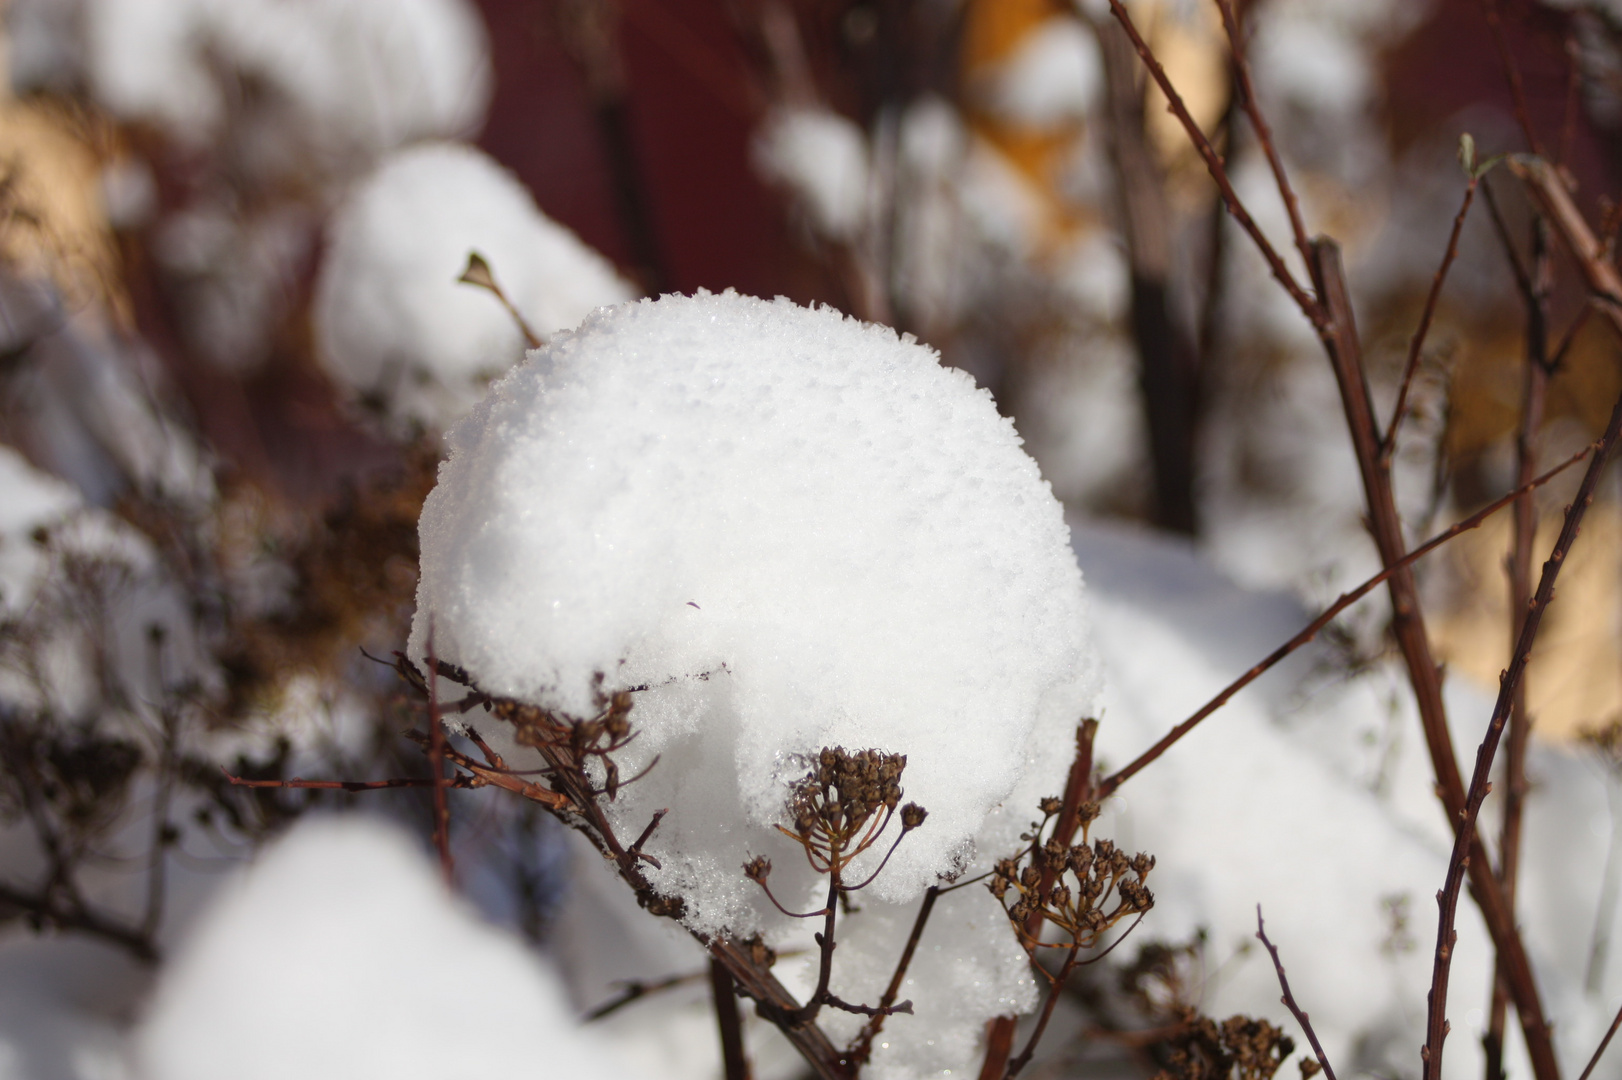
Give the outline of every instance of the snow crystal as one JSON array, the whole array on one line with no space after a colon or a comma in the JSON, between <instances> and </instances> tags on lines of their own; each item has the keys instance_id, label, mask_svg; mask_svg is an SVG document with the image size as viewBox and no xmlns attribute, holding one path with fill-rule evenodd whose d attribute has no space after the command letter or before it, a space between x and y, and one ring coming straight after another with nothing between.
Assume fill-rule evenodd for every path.
<instances>
[{"instance_id":1,"label":"snow crystal","mask_svg":"<svg viewBox=\"0 0 1622 1080\"><path fill-rule=\"evenodd\" d=\"M392 827L362 818L305 821L220 896L180 953L162 972L150 1011L133 1036L141 1074L171 1080L302 1076L316 1080L365 1074L440 1080L532 1072L543 1061L550 1075L621 1078L631 1072L607 1048L576 1027L558 981L516 939L479 921L449 895L414 842Z\"/></svg>"},{"instance_id":2,"label":"snow crystal","mask_svg":"<svg viewBox=\"0 0 1622 1080\"><path fill-rule=\"evenodd\" d=\"M85 11L86 52L91 85L102 102L121 116L158 123L177 137L200 142L215 133L240 95L218 76L253 79L286 114L271 124L280 134L331 149L353 148L374 152L417 138L461 133L478 125L489 95L491 79L482 23L468 0L90 0Z\"/></svg>"},{"instance_id":3,"label":"snow crystal","mask_svg":"<svg viewBox=\"0 0 1622 1080\"><path fill-rule=\"evenodd\" d=\"M902 786L931 812L871 887L879 899L900 903L968 860L983 819L1025 776L1049 791L1017 794L1020 820L1063 779L1064 761L1032 771L1036 747L1060 745L1090 702L1093 684L1079 580L1058 505L989 397L919 344L835 313L728 294L651 300L599 313L506 377L448 439L452 453L422 514L422 577L409 652L423 658L432 632L438 656L465 666L484 689L580 715L592 713L598 672L607 690L642 686L631 718L640 735L617 759L625 777L660 759L646 778L622 790L609 812L633 836L656 807L672 808L647 847L664 864L650 873L659 888L687 898L689 924L704 929L778 927L740 866L750 855L772 856L787 903L817 888L796 847L772 830L810 755L823 746L870 747L910 755Z\"/></svg>"},{"instance_id":4,"label":"snow crystal","mask_svg":"<svg viewBox=\"0 0 1622 1080\"><path fill-rule=\"evenodd\" d=\"M859 125L825 108L788 107L777 110L766 121L757 138L754 155L758 167L770 179L785 186L802 203L816 229L837 240L853 240L867 218L870 167L866 139Z\"/></svg>"},{"instance_id":5,"label":"snow crystal","mask_svg":"<svg viewBox=\"0 0 1622 1080\"><path fill-rule=\"evenodd\" d=\"M487 260L501 289L534 332L545 335L576 324L595 307L623 302L635 293L604 259L539 211L522 183L483 153L464 144L422 144L392 155L353 191L335 215L316 293L314 319L319 353L329 373L358 395L374 400L398 424L443 428L468 410L483 392L487 381L521 359L524 343L520 327L491 291L457 281L475 250Z\"/></svg>"}]
</instances>

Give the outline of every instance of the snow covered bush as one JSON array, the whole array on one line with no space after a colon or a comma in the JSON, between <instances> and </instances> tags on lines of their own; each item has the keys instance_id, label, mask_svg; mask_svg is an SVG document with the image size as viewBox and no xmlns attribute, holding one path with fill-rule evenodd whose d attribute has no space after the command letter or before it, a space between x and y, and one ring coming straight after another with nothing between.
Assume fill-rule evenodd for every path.
<instances>
[{"instance_id":1,"label":"snow covered bush","mask_svg":"<svg viewBox=\"0 0 1622 1080\"><path fill-rule=\"evenodd\" d=\"M442 431L476 403L490 381L522 357L526 330L544 336L577 324L594 308L628 300L635 292L603 258L538 210L532 197L513 176L479 150L457 143L422 143L389 156L353 189L331 219L313 312L318 354L330 375L399 431L419 426ZM485 260L513 313L491 291L458 280L474 251Z\"/></svg>"},{"instance_id":2,"label":"snow covered bush","mask_svg":"<svg viewBox=\"0 0 1622 1080\"><path fill-rule=\"evenodd\" d=\"M450 456L424 509L422 573L409 656L455 665L479 691L514 701L516 745L544 745L546 726L606 717L618 783L597 763L593 782L608 785L607 821L623 838L637 835L661 807L641 872L695 932L785 945L798 939L776 904L810 911L823 901L817 874L850 859L845 882L872 879L856 921L894 933L923 889L1014 851L1040 800L1062 790L1070 732L1091 707L1097 684L1077 572L1058 505L989 397L919 344L828 310L703 292L603 310L533 355L449 434ZM968 1054L985 1019L1030 1002L1031 978L1010 934L945 935L940 972L917 983L953 1001L948 1055ZM968 1062L924 1050L938 1030L918 1001L919 1019L896 1018L883 1075L918 1075ZM892 959L853 949L836 991L880 989ZM953 914L991 928L1003 920L983 893ZM826 817L833 787L843 793L852 818ZM929 815L896 809L902 793ZM840 748L896 756L846 758Z\"/></svg>"}]
</instances>

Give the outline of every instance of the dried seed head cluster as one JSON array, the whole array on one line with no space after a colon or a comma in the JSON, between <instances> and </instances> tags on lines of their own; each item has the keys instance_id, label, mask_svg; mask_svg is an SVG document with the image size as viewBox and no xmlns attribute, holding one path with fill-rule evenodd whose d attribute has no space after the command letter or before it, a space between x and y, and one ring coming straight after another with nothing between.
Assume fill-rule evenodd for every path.
<instances>
[{"instance_id":1,"label":"dried seed head cluster","mask_svg":"<svg viewBox=\"0 0 1622 1080\"><path fill-rule=\"evenodd\" d=\"M1130 856L1106 839L1088 843L1086 828L1099 814L1098 804L1088 803L1081 808L1082 842L1068 846L1055 837L1042 840L1043 831L1059 811L1058 800L1048 799L1041 804L1045 817L1025 838L1031 844L1016 857L1000 860L987 887L1003 906L1027 950L1046 944L1026 929L1027 920L1037 912L1067 935L1067 940L1051 944L1088 949L1097 945L1103 934L1123 919L1149 911L1155 900L1144 882L1156 860L1143 852Z\"/></svg>"},{"instance_id":2,"label":"dried seed head cluster","mask_svg":"<svg viewBox=\"0 0 1622 1080\"><path fill-rule=\"evenodd\" d=\"M787 810L793 828L778 827L779 831L802 844L812 867L819 873L839 873L847 863L873 845L894 815L903 793L899 781L907 761L905 754L889 754L873 749L852 752L836 747L822 749L809 773L794 786ZM914 802L901 807L902 835L922 825L928 813Z\"/></svg>"},{"instance_id":3,"label":"dried seed head cluster","mask_svg":"<svg viewBox=\"0 0 1622 1080\"><path fill-rule=\"evenodd\" d=\"M1270 1080L1280 1066L1294 1051L1294 1040L1266 1021L1237 1014L1219 1023L1208 1017L1190 1014L1185 1027L1169 1041L1167 1068L1153 1080ZM1303 1061L1303 1078L1308 1080L1317 1069L1314 1060L1310 1069Z\"/></svg>"}]
</instances>

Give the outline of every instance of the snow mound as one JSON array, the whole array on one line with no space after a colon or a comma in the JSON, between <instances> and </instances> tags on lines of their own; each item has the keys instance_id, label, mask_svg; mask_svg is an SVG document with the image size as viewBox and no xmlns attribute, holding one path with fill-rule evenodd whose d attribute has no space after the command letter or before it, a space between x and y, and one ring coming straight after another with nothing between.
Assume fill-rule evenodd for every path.
<instances>
[{"instance_id":1,"label":"snow mound","mask_svg":"<svg viewBox=\"0 0 1622 1080\"><path fill-rule=\"evenodd\" d=\"M1103 91L1103 68L1096 35L1075 18L1061 16L1048 19L1022 40L1011 56L999 66L984 89L988 104L1000 117L1019 125L1041 130L1083 121L1098 105Z\"/></svg>"},{"instance_id":2,"label":"snow mound","mask_svg":"<svg viewBox=\"0 0 1622 1080\"><path fill-rule=\"evenodd\" d=\"M488 261L503 292L533 330L542 335L573 326L596 307L624 302L636 292L604 259L539 211L524 185L489 157L467 145L431 142L395 153L351 193L334 217L316 294L314 317L319 354L328 372L357 395L376 402L395 424L443 428L470 409L490 380L520 360L525 346L519 325L491 291L458 281L475 249Z\"/></svg>"},{"instance_id":3,"label":"snow mound","mask_svg":"<svg viewBox=\"0 0 1622 1080\"><path fill-rule=\"evenodd\" d=\"M636 836L654 808L671 808L647 847L663 864L649 872L658 888L686 898L689 926L743 933L782 926L739 867L752 854L774 859L773 889L789 903L819 887L796 844L776 834L789 791L820 747L872 748L909 755L902 787L931 813L870 888L874 899L900 903L971 859L986 815L1022 783L1014 815L1021 825L1062 782L1072 727L1091 703L1095 684L1080 582L1060 508L989 396L919 343L836 313L726 293L645 301L598 313L507 376L447 438L452 450L421 516L422 572L409 654L436 656L464 666L483 689L584 717L595 711L598 689L635 688L635 741L616 756L622 777L660 762L608 806L617 827ZM876 865L877 848L853 863L854 881Z\"/></svg>"},{"instance_id":4,"label":"snow mound","mask_svg":"<svg viewBox=\"0 0 1622 1080\"><path fill-rule=\"evenodd\" d=\"M273 126L330 148L347 147L375 152L418 138L464 133L479 125L490 93L491 77L483 25L468 0L89 0L85 10L86 56L91 85L100 101L120 116L155 123L180 138L203 143L215 136L231 110L244 107L238 81L252 84L283 112Z\"/></svg>"},{"instance_id":5,"label":"snow mound","mask_svg":"<svg viewBox=\"0 0 1622 1080\"><path fill-rule=\"evenodd\" d=\"M151 1010L134 1035L140 1075L169 1080L240 1078L387 1076L408 1080L462 1080L506 1074L529 1074L543 1061L550 1076L626 1077L626 1067L576 1026L559 983L516 939L479 921L448 894L413 841L391 826L361 818L306 821L259 860L240 881L226 888L180 955L162 973Z\"/></svg>"},{"instance_id":6,"label":"snow mound","mask_svg":"<svg viewBox=\"0 0 1622 1080\"><path fill-rule=\"evenodd\" d=\"M774 111L757 134L754 151L756 166L769 180L782 185L801 203L813 226L835 240L852 240L861 229L867 217L870 170L867 143L861 127L826 108L789 107Z\"/></svg>"}]
</instances>

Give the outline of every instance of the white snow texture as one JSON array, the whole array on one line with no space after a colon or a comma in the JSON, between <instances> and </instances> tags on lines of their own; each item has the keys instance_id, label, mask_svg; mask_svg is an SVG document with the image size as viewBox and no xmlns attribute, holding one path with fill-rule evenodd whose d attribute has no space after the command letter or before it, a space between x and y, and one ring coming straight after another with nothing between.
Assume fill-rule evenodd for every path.
<instances>
[{"instance_id":1,"label":"white snow texture","mask_svg":"<svg viewBox=\"0 0 1622 1080\"><path fill-rule=\"evenodd\" d=\"M858 125L835 112L822 107L785 107L772 112L757 134L754 149L755 164L767 178L786 187L801 204L814 228L836 240L853 240L867 220L870 174L866 137Z\"/></svg>"},{"instance_id":2,"label":"white snow texture","mask_svg":"<svg viewBox=\"0 0 1622 1080\"><path fill-rule=\"evenodd\" d=\"M595 712L595 675L608 690L641 686L631 718L639 737L617 757L622 777L660 762L609 806L618 828L635 836L656 807L672 808L647 847L664 865L649 872L659 888L686 898L690 926L781 934L783 926L739 868L751 854L774 858L774 890L790 904L818 889L797 846L772 830L812 753L832 745L907 753L904 792L931 812L863 897L900 903L969 860L984 819L1025 777L1013 818L1029 820L1037 798L1061 786L1070 730L1091 702L1095 684L1080 583L1059 506L988 395L916 342L839 314L726 293L645 301L598 313L513 372L447 437L452 451L421 517L422 572L409 654L442 658L465 666L483 689L582 716ZM1038 748L1066 747L1032 771ZM876 849L855 863L854 875L876 866ZM988 841L998 854L1013 824Z\"/></svg>"},{"instance_id":3,"label":"white snow texture","mask_svg":"<svg viewBox=\"0 0 1622 1080\"><path fill-rule=\"evenodd\" d=\"M483 923L449 895L416 843L394 827L362 817L304 821L216 900L179 956L164 970L149 1013L133 1036L140 1075L159 1080L212 1080L227 1075L243 1080L387 1076L403 1080L468 1080L500 1075L533 1075L616 1078L633 1075L607 1046L578 1029L557 978L530 956L520 941Z\"/></svg>"},{"instance_id":4,"label":"white snow texture","mask_svg":"<svg viewBox=\"0 0 1622 1080\"><path fill-rule=\"evenodd\" d=\"M491 78L482 23L469 0L88 0L85 11L86 54L91 86L99 99L118 115L159 124L181 139L202 142L217 134L241 92L219 77L250 78L290 111L285 127L303 129L298 135L330 150L344 147L375 152L418 138L459 134L479 124L490 93Z\"/></svg>"},{"instance_id":5,"label":"white snow texture","mask_svg":"<svg viewBox=\"0 0 1622 1080\"><path fill-rule=\"evenodd\" d=\"M333 217L316 294L314 320L319 355L329 373L352 392L375 401L396 426L446 427L475 404L490 380L521 359L525 345L519 325L490 291L458 281L475 249L488 261L501 289L534 332L544 335L575 325L594 308L630 300L636 291L602 258L568 230L542 214L521 182L473 146L428 142L392 154L352 192Z\"/></svg>"}]
</instances>

